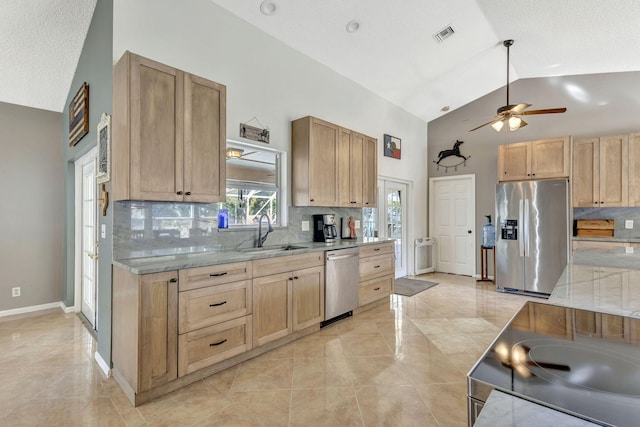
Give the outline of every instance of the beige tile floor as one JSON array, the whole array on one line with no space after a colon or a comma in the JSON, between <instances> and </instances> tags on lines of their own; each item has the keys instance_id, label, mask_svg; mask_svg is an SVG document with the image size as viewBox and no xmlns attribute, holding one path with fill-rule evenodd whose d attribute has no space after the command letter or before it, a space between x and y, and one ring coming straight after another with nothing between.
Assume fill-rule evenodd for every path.
<instances>
[{"instance_id":1,"label":"beige tile floor","mask_svg":"<svg viewBox=\"0 0 640 427\"><path fill-rule=\"evenodd\" d=\"M55 311L0 321L0 426L76 425L81 426L332 426L466 426L466 373L496 335L527 298L498 293L490 283L477 283L473 278L436 273L418 277L441 283L413 297L392 296L390 302L327 327L314 334L243 363L137 408L133 408L112 378L105 378L93 360L95 342L77 316Z\"/></svg>"}]
</instances>

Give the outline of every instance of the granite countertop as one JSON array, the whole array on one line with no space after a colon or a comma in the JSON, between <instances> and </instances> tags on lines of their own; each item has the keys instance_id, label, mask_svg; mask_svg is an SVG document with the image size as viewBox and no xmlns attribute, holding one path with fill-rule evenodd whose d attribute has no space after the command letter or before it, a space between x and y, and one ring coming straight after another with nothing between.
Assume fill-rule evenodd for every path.
<instances>
[{"instance_id":1,"label":"granite countertop","mask_svg":"<svg viewBox=\"0 0 640 427\"><path fill-rule=\"evenodd\" d=\"M473 427L509 427L521 425L521 426L552 427L560 426L567 427L595 427L600 425L555 410L493 389Z\"/></svg>"},{"instance_id":2,"label":"granite countertop","mask_svg":"<svg viewBox=\"0 0 640 427\"><path fill-rule=\"evenodd\" d=\"M360 238L356 240L338 240L334 243L304 242L291 243L287 245L300 247L299 249L283 250L286 245L266 246L262 249L252 248L244 248L233 250L206 251L197 253L179 254L174 254L158 256L114 260L113 265L135 274L145 274L177 270L181 269L245 261L322 251L333 250L394 241L394 239L374 238Z\"/></svg>"},{"instance_id":3,"label":"granite countertop","mask_svg":"<svg viewBox=\"0 0 640 427\"><path fill-rule=\"evenodd\" d=\"M573 257L558 281L548 301L552 304L584 309L606 313L640 318L640 250L628 254L626 248L621 247L606 251L598 250L580 250L575 252Z\"/></svg>"}]
</instances>

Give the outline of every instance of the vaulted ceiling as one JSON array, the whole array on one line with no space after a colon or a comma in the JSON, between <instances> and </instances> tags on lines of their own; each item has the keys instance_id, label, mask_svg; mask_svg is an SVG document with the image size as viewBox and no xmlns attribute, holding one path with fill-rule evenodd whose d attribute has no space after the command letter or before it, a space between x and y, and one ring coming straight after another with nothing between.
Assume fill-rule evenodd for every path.
<instances>
[{"instance_id":1,"label":"vaulted ceiling","mask_svg":"<svg viewBox=\"0 0 640 427\"><path fill-rule=\"evenodd\" d=\"M640 70L640 2L636 0L403 0L267 0L263 1L211 0L269 34L422 119L429 121L443 115L442 106L454 110L506 84L506 52L501 40L514 39L515 43L511 50L511 79ZM0 67L0 101L62 112L95 5L97 0L4 0L0 5L0 52L4 53ZM437 43L433 35L450 26L455 33L441 42ZM356 20L360 27L354 32L347 32L347 24ZM534 108L556 107L556 105L535 105ZM261 3L268 14L261 12Z\"/></svg>"}]
</instances>

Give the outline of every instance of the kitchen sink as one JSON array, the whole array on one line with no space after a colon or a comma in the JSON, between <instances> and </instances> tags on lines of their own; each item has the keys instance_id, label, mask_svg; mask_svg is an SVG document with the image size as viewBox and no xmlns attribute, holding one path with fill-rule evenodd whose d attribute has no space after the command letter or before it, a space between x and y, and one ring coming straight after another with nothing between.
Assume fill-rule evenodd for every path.
<instances>
[{"instance_id":1,"label":"kitchen sink","mask_svg":"<svg viewBox=\"0 0 640 427\"><path fill-rule=\"evenodd\" d=\"M276 246L270 246L250 248L240 249L237 251L245 253L256 253L275 252L279 252L296 250L301 249L308 249L308 246L288 245L280 245Z\"/></svg>"}]
</instances>

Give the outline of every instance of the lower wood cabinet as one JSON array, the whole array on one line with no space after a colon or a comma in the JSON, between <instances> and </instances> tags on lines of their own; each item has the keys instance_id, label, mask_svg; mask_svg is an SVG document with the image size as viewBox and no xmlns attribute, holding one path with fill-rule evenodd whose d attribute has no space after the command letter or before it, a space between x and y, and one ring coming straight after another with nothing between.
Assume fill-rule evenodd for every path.
<instances>
[{"instance_id":1,"label":"lower wood cabinet","mask_svg":"<svg viewBox=\"0 0 640 427\"><path fill-rule=\"evenodd\" d=\"M394 290L395 277L394 242L379 243L381 244L368 245L360 247L359 272L359 307L383 298L388 297Z\"/></svg>"},{"instance_id":2,"label":"lower wood cabinet","mask_svg":"<svg viewBox=\"0 0 640 427\"><path fill-rule=\"evenodd\" d=\"M292 277L291 273L282 273L280 274L267 276L255 279L253 279L253 308L255 324L253 330L253 342L256 347L290 334L292 330Z\"/></svg>"},{"instance_id":3,"label":"lower wood cabinet","mask_svg":"<svg viewBox=\"0 0 640 427\"><path fill-rule=\"evenodd\" d=\"M292 295L292 310L293 332L298 331L322 322L324 319L325 297L325 287L324 266L319 266L293 272Z\"/></svg>"}]
</instances>

